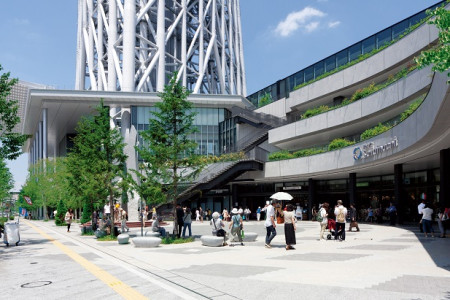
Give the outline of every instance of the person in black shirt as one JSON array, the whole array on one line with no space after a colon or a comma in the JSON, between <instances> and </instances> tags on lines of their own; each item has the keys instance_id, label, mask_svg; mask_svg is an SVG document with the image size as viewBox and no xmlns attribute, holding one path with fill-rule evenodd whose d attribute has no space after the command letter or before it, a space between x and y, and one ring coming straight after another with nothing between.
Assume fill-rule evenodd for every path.
<instances>
[{"instance_id":1,"label":"person in black shirt","mask_svg":"<svg viewBox=\"0 0 450 300\"><path fill-rule=\"evenodd\" d=\"M180 238L182 229L184 224L183 219L184 212L180 205L178 204L177 203L176 210L177 226L178 224L177 229L177 238Z\"/></svg>"}]
</instances>

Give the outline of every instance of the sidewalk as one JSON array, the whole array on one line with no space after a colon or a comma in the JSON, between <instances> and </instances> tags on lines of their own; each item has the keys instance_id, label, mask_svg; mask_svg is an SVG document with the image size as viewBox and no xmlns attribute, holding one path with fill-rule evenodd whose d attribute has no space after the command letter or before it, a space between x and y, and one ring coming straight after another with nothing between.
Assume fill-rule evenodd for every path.
<instances>
[{"instance_id":1,"label":"sidewalk","mask_svg":"<svg viewBox=\"0 0 450 300\"><path fill-rule=\"evenodd\" d=\"M244 222L244 232L258 232L257 242L247 243L243 246L213 248L202 246L199 239L192 243L173 245L162 245L157 248L135 248L133 244L120 245L116 242L100 242L91 236L82 236L77 224L73 224L72 233L67 233L64 227L57 227L51 222L34 221L33 224L48 228L95 249L116 257L132 265L138 266L167 282L175 283L197 293L201 296L217 299L266 299L270 297L289 299L310 298L357 299L438 299L450 297L450 238L425 238L417 233L417 228L405 228L364 224L360 224L361 232L346 232L346 242L318 241L319 227L317 222L305 221L297 223L297 241L296 250L285 251L283 226L276 227L278 234L272 242L273 248L267 250L264 246L265 231L264 222ZM194 221L192 227L194 236L210 235L209 222L198 223ZM140 235L140 229L135 228L131 232ZM173 227L170 225L165 227L170 233Z\"/></svg>"}]
</instances>

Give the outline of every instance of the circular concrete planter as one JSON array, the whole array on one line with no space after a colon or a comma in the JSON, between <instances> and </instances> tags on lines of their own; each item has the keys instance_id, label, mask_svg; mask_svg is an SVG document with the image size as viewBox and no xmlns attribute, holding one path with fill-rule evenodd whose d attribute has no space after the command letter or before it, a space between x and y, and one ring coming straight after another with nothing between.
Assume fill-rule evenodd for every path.
<instances>
[{"instance_id":1,"label":"circular concrete planter","mask_svg":"<svg viewBox=\"0 0 450 300\"><path fill-rule=\"evenodd\" d=\"M204 246L214 247L218 247L223 246L224 238L210 235L203 235L205 236L201 236L201 241Z\"/></svg>"},{"instance_id":2,"label":"circular concrete planter","mask_svg":"<svg viewBox=\"0 0 450 300\"><path fill-rule=\"evenodd\" d=\"M96 230L94 233L94 235L97 237L95 238L100 238L105 236L107 235L106 231Z\"/></svg>"},{"instance_id":3,"label":"circular concrete planter","mask_svg":"<svg viewBox=\"0 0 450 300\"><path fill-rule=\"evenodd\" d=\"M131 237L127 234L121 234L117 236L118 243L121 244L128 244L129 242L129 238Z\"/></svg>"},{"instance_id":4,"label":"circular concrete planter","mask_svg":"<svg viewBox=\"0 0 450 300\"><path fill-rule=\"evenodd\" d=\"M160 233L159 232L147 231L143 234L146 236L151 237L160 237Z\"/></svg>"},{"instance_id":5,"label":"circular concrete planter","mask_svg":"<svg viewBox=\"0 0 450 300\"><path fill-rule=\"evenodd\" d=\"M148 248L157 247L160 245L161 241L161 239L157 237L147 237L143 236L145 237L138 237L132 238L132 241L136 248L137 247Z\"/></svg>"}]
</instances>

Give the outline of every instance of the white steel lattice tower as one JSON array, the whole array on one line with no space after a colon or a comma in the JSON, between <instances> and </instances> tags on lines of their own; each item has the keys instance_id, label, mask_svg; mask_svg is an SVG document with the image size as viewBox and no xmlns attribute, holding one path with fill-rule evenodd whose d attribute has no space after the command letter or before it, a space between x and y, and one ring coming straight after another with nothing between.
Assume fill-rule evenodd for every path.
<instances>
[{"instance_id":1,"label":"white steel lattice tower","mask_svg":"<svg viewBox=\"0 0 450 300\"><path fill-rule=\"evenodd\" d=\"M178 71L178 80L194 93L215 94L229 94L246 95L246 86L242 42L239 0L79 0L76 89L82 90L144 92L162 91L170 76L174 71Z\"/></svg>"}]
</instances>

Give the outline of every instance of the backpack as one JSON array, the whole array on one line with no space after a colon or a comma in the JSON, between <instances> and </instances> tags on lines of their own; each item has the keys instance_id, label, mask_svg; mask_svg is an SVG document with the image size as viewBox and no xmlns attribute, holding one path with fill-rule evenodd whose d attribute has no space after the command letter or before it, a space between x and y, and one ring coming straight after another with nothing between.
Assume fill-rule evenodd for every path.
<instances>
[{"instance_id":1,"label":"backpack","mask_svg":"<svg viewBox=\"0 0 450 300\"><path fill-rule=\"evenodd\" d=\"M316 221L321 222L323 221L323 218L321 212L323 208L322 207L316 215Z\"/></svg>"},{"instance_id":2,"label":"backpack","mask_svg":"<svg viewBox=\"0 0 450 300\"><path fill-rule=\"evenodd\" d=\"M339 210L339 212L337 216L337 222L341 223L345 223L345 218L344 211L341 207Z\"/></svg>"}]
</instances>

